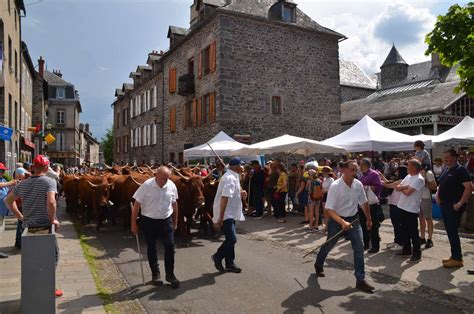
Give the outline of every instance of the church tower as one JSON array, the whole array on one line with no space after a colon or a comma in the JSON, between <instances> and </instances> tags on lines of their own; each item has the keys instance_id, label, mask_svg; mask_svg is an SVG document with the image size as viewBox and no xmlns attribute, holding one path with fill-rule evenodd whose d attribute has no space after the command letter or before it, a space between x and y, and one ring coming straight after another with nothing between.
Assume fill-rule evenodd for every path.
<instances>
[{"instance_id":1,"label":"church tower","mask_svg":"<svg viewBox=\"0 0 474 314\"><path fill-rule=\"evenodd\" d=\"M408 65L402 57L395 46L394 44L386 59L380 68L381 70L381 89L386 88L391 86L398 82L402 81L407 77L408 73Z\"/></svg>"}]
</instances>

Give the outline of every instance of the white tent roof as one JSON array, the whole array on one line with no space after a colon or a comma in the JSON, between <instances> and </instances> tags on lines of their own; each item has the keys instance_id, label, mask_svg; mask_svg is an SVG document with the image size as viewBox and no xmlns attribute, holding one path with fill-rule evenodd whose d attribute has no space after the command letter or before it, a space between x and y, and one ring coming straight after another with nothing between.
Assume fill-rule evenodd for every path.
<instances>
[{"instance_id":1,"label":"white tent roof","mask_svg":"<svg viewBox=\"0 0 474 314\"><path fill-rule=\"evenodd\" d=\"M343 147L348 151L352 152L375 151L408 151L414 149L414 140L411 136L394 131L384 127L366 115L352 127L336 136L335 136L324 141L321 143ZM427 148L431 148L431 141L427 141L425 144Z\"/></svg>"},{"instance_id":2,"label":"white tent roof","mask_svg":"<svg viewBox=\"0 0 474 314\"><path fill-rule=\"evenodd\" d=\"M237 155L257 155L261 154L284 153L299 154L307 156L318 153L343 153L347 152L343 148L319 142L314 140L288 135L284 135L279 137L253 144L247 147L234 152Z\"/></svg>"},{"instance_id":3,"label":"white tent roof","mask_svg":"<svg viewBox=\"0 0 474 314\"><path fill-rule=\"evenodd\" d=\"M437 136L433 136L433 142L437 143L441 143L450 141L459 142L465 142L474 141L474 119L468 116L466 116L460 123L449 130Z\"/></svg>"},{"instance_id":4,"label":"white tent roof","mask_svg":"<svg viewBox=\"0 0 474 314\"><path fill-rule=\"evenodd\" d=\"M225 133L226 132L220 131L216 136L206 143L186 150L184 150L184 159L194 158L215 157L215 155L211 149L208 144L209 143L217 154L222 157L233 156L235 155L234 151L249 146L239 142L235 140Z\"/></svg>"}]
</instances>

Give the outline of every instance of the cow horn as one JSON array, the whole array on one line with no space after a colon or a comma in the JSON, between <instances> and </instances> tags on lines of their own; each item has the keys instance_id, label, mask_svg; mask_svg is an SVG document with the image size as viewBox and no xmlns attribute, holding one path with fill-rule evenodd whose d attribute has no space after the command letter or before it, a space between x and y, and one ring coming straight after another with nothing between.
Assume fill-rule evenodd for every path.
<instances>
[{"instance_id":1,"label":"cow horn","mask_svg":"<svg viewBox=\"0 0 474 314\"><path fill-rule=\"evenodd\" d=\"M130 179L136 184L140 186L143 184L138 182L132 177L134 176L130 176Z\"/></svg>"},{"instance_id":2,"label":"cow horn","mask_svg":"<svg viewBox=\"0 0 474 314\"><path fill-rule=\"evenodd\" d=\"M92 183L89 181L87 181L92 188L96 188L99 186Z\"/></svg>"},{"instance_id":3,"label":"cow horn","mask_svg":"<svg viewBox=\"0 0 474 314\"><path fill-rule=\"evenodd\" d=\"M150 171L153 175L154 173L154 172L152 168L148 165L145 165Z\"/></svg>"},{"instance_id":4,"label":"cow horn","mask_svg":"<svg viewBox=\"0 0 474 314\"><path fill-rule=\"evenodd\" d=\"M188 180L191 179L185 176L175 169L173 169L177 175L181 177L183 179Z\"/></svg>"},{"instance_id":5,"label":"cow horn","mask_svg":"<svg viewBox=\"0 0 474 314\"><path fill-rule=\"evenodd\" d=\"M106 169L111 170L112 168L113 167L106 165L108 164L104 164L106 168Z\"/></svg>"}]
</instances>

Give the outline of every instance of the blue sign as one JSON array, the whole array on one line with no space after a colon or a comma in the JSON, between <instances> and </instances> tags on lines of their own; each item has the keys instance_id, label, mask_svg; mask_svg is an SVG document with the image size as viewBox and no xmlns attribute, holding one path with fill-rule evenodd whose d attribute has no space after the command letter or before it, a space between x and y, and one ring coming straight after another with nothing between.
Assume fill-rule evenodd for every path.
<instances>
[{"instance_id":1,"label":"blue sign","mask_svg":"<svg viewBox=\"0 0 474 314\"><path fill-rule=\"evenodd\" d=\"M2 126L0 126L0 139L1 139L5 141L10 141L14 131L13 129Z\"/></svg>"}]
</instances>

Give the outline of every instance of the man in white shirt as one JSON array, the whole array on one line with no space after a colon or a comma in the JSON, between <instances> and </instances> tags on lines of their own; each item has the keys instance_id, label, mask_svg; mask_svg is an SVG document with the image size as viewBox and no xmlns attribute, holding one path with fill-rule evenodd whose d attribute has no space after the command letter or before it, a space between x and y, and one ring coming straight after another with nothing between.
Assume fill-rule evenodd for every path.
<instances>
[{"instance_id":1,"label":"man in white shirt","mask_svg":"<svg viewBox=\"0 0 474 314\"><path fill-rule=\"evenodd\" d=\"M397 191L402 192L397 206L401 209L401 221L402 227L403 247L402 252L398 254L402 256L407 256L411 255L410 262L418 262L421 258L420 241L418 227L418 218L420 210L423 189L425 185L425 181L423 177L420 173L422 169L422 164L416 159L412 159L408 161L407 168L408 175L403 180L396 188Z\"/></svg>"},{"instance_id":2,"label":"man in white shirt","mask_svg":"<svg viewBox=\"0 0 474 314\"><path fill-rule=\"evenodd\" d=\"M342 177L334 182L329 189L326 202L326 209L330 219L328 223L328 233L327 240L331 239L322 246L317 255L315 267L317 277L325 277L323 269L324 261L331 250L336 244L340 237L345 236L342 232L338 237L334 237L343 229L351 242L354 253L354 258L355 276L357 281L356 286L359 289L371 293L374 291L374 287L370 286L365 280L364 261L364 248L362 230L360 224L358 210L358 206L361 206L366 217L366 222L367 230L371 230L372 226L372 222L367 198L362 183L356 179L357 169L357 162L351 160L343 163L342 168Z\"/></svg>"},{"instance_id":3,"label":"man in white shirt","mask_svg":"<svg viewBox=\"0 0 474 314\"><path fill-rule=\"evenodd\" d=\"M173 288L179 288L180 282L176 278L174 274L174 255L175 257L174 232L177 228L178 208L177 202L178 196L177 188L174 183L169 179L171 172L169 168L162 166L155 172L155 177L147 180L140 186L133 196L135 202L132 210L131 221L131 231L136 236L138 232L137 217L141 206L140 228L144 230L147 246L147 255L152 274L152 283L156 285L162 285L157 255L156 244L158 238L161 238L165 251L165 262L166 280L170 283Z\"/></svg>"},{"instance_id":4,"label":"man in white shirt","mask_svg":"<svg viewBox=\"0 0 474 314\"><path fill-rule=\"evenodd\" d=\"M212 259L217 270L221 271L226 271L240 274L241 270L235 263L235 245L237 241L237 236L236 232L235 221L244 221L245 219L242 210L242 198L246 199L246 192L241 189L240 182L240 174L242 171L241 160L237 158L233 158L229 163L228 171L221 177L213 206L213 221L217 230L222 229L225 236L225 240L214 255L212 255ZM222 264L222 260L225 260L225 270Z\"/></svg>"}]
</instances>

